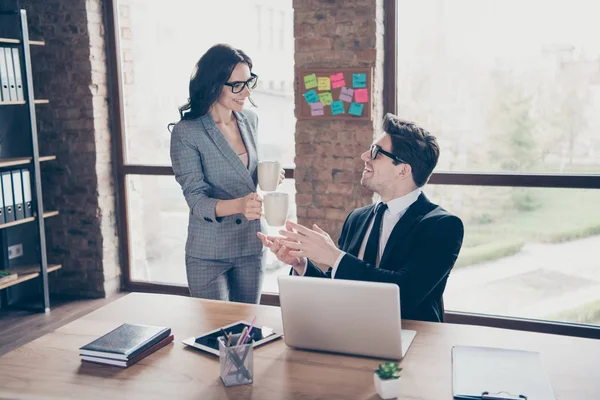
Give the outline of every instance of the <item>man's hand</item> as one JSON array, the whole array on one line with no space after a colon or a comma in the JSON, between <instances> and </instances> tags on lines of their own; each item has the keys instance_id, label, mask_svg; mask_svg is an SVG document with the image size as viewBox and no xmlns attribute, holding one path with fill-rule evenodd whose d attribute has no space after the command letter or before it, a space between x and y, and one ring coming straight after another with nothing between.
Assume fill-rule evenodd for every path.
<instances>
[{"instance_id":1,"label":"man's hand","mask_svg":"<svg viewBox=\"0 0 600 400\"><path fill-rule=\"evenodd\" d=\"M341 252L337 247L329 235L315 224L313 226L313 230L287 220L286 225L286 230L281 230L279 233L287 239L280 241L281 245L292 250L288 253L294 257L305 257L310 259L314 262L324 264L328 266L333 266Z\"/></svg>"},{"instance_id":2,"label":"man's hand","mask_svg":"<svg viewBox=\"0 0 600 400\"><path fill-rule=\"evenodd\" d=\"M263 233L257 231L257 234L260 239L265 247L269 248L272 253L275 254L278 259L284 263L292 266L298 275L303 275L307 264L307 261L305 257L298 257L290 255L290 249L285 246L281 244L281 237L276 237L264 235Z\"/></svg>"}]
</instances>

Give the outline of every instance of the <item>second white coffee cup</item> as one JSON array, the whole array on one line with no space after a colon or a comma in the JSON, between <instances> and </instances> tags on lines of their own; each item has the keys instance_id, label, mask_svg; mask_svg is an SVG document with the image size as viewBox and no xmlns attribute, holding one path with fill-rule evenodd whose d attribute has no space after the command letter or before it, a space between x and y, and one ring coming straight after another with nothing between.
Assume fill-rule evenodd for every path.
<instances>
[{"instance_id":1,"label":"second white coffee cup","mask_svg":"<svg viewBox=\"0 0 600 400\"><path fill-rule=\"evenodd\" d=\"M272 192L268 193L265 193L263 197L264 213L267 223L271 226L283 226L287 218L289 203L289 197L287 193L277 192Z\"/></svg>"},{"instance_id":2,"label":"second white coffee cup","mask_svg":"<svg viewBox=\"0 0 600 400\"><path fill-rule=\"evenodd\" d=\"M276 190L279 183L279 180L281 168L281 164L277 161L260 161L258 164L258 180L261 190L266 191L272 191Z\"/></svg>"}]
</instances>

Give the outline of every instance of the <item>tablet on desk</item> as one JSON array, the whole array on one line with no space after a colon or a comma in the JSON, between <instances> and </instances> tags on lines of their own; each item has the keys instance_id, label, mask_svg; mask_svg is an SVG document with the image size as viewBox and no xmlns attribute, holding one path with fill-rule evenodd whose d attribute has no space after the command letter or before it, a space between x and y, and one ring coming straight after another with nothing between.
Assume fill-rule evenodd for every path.
<instances>
[{"instance_id":1,"label":"tablet on desk","mask_svg":"<svg viewBox=\"0 0 600 400\"><path fill-rule=\"evenodd\" d=\"M217 338L223 335L219 327L213 331L207 332L197 337L192 337L182 341L185 345L217 355L219 355L219 350ZM253 347L256 347L282 337L282 334L276 332L271 328L264 326L254 326L251 331L250 335L253 342ZM239 321L222 327L227 333L238 334L242 332L245 327L250 328L251 324L246 321Z\"/></svg>"}]
</instances>

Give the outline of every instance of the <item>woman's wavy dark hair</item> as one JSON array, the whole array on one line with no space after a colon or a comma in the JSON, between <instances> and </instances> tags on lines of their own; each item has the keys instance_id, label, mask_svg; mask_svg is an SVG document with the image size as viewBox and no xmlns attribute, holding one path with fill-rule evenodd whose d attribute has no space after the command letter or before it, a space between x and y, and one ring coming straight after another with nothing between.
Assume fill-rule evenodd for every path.
<instances>
[{"instance_id":1,"label":"woman's wavy dark hair","mask_svg":"<svg viewBox=\"0 0 600 400\"><path fill-rule=\"evenodd\" d=\"M206 114L219 97L223 84L227 82L237 64L242 63L246 63L251 71L253 65L250 57L243 51L232 47L226 44L217 44L210 48L200 59L196 65L194 73L190 81L188 102L179 108L180 117L183 120L195 119ZM251 105L255 105L250 98Z\"/></svg>"}]
</instances>

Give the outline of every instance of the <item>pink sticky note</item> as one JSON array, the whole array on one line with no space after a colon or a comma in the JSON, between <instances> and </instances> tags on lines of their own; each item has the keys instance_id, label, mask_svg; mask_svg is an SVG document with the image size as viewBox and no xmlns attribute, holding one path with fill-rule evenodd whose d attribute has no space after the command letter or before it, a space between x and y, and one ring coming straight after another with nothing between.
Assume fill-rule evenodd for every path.
<instances>
[{"instance_id":1,"label":"pink sticky note","mask_svg":"<svg viewBox=\"0 0 600 400\"><path fill-rule=\"evenodd\" d=\"M368 101L368 89L364 88L365 89L355 89L354 91L355 101L358 103L367 103Z\"/></svg>"},{"instance_id":2,"label":"pink sticky note","mask_svg":"<svg viewBox=\"0 0 600 400\"><path fill-rule=\"evenodd\" d=\"M345 102L352 102L353 94L354 90L351 88L342 87L340 93L339 100L341 100Z\"/></svg>"},{"instance_id":3,"label":"pink sticky note","mask_svg":"<svg viewBox=\"0 0 600 400\"><path fill-rule=\"evenodd\" d=\"M323 116L324 114L324 110L322 109L312 109L311 112L311 116Z\"/></svg>"},{"instance_id":4,"label":"pink sticky note","mask_svg":"<svg viewBox=\"0 0 600 400\"><path fill-rule=\"evenodd\" d=\"M343 73L337 73L339 74L331 75L331 77L330 75L332 88L337 88L341 87L346 86L345 84L344 77Z\"/></svg>"}]
</instances>

